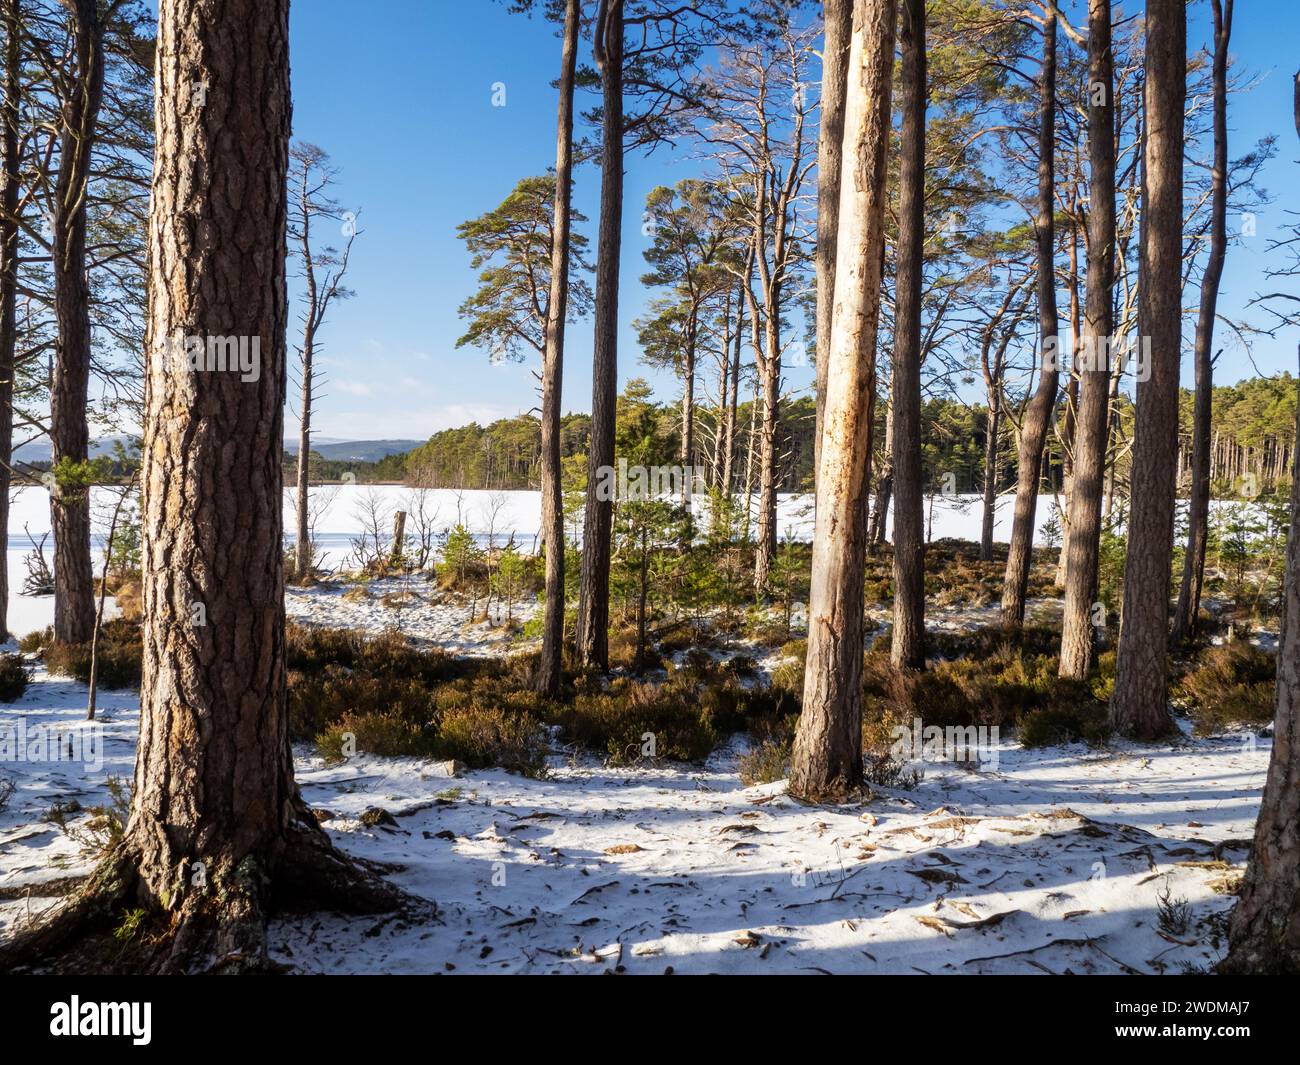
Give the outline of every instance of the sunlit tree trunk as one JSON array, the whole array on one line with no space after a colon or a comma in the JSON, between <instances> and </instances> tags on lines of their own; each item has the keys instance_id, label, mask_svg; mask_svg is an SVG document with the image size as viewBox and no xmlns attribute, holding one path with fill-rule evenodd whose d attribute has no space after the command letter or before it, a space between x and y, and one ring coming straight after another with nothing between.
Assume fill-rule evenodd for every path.
<instances>
[{"instance_id":1,"label":"sunlit tree trunk","mask_svg":"<svg viewBox=\"0 0 1300 1065\"><path fill-rule=\"evenodd\" d=\"M579 664L604 670L608 668L609 589L613 501L599 498L594 488L601 480L601 470L613 467L617 377L617 322L623 191L623 0L601 0L595 31L595 51L602 78L603 98L601 182L594 326L592 410L576 636L576 653Z\"/></svg>"},{"instance_id":2,"label":"sunlit tree trunk","mask_svg":"<svg viewBox=\"0 0 1300 1065\"><path fill-rule=\"evenodd\" d=\"M1059 328L1056 296L1054 208L1057 23L1050 15L1044 20L1039 88L1038 194L1035 224L1041 363L1038 385L1023 418L1018 453L1017 485L1002 599L1002 618L1005 625L1018 626L1024 622L1026 594L1032 559L1033 535L1041 477L1042 457L1059 390L1060 349L1058 339Z\"/></svg>"},{"instance_id":3,"label":"sunlit tree trunk","mask_svg":"<svg viewBox=\"0 0 1300 1065\"><path fill-rule=\"evenodd\" d=\"M103 96L104 73L103 32L97 0L68 0L66 5L72 29L73 73L71 89L61 103L59 165L55 191L52 256L57 344L50 393L51 440L55 479L51 489L51 517L54 546L55 609L54 632L57 641L72 643L89 643L94 629L93 571L91 562L89 489L71 468L88 460L89 434L87 411L91 339L86 250L86 205L96 124Z\"/></svg>"},{"instance_id":4,"label":"sunlit tree trunk","mask_svg":"<svg viewBox=\"0 0 1300 1065\"><path fill-rule=\"evenodd\" d=\"M1152 740L1174 729L1167 705L1167 658L1170 580L1177 467L1181 342L1182 191L1186 86L1186 9L1181 0L1148 0L1146 7L1145 109L1139 333L1150 340L1149 374L1139 373L1133 443L1123 610L1110 717L1115 732Z\"/></svg>"},{"instance_id":5,"label":"sunlit tree trunk","mask_svg":"<svg viewBox=\"0 0 1300 1065\"><path fill-rule=\"evenodd\" d=\"M848 46L852 28L853 0L823 0L823 38L818 165L816 276L817 294L816 330L816 409L814 471L819 467L822 428L824 413L827 363L833 307L844 124L845 97L848 72Z\"/></svg>"},{"instance_id":6,"label":"sunlit tree trunk","mask_svg":"<svg viewBox=\"0 0 1300 1065\"><path fill-rule=\"evenodd\" d=\"M0 642L9 638L7 609L9 592L8 537L14 416L13 411L17 340L16 309L19 230L16 219L21 177L19 153L19 112L22 89L22 61L20 43L22 20L20 0L6 0L0 16L3 20L5 39L3 82L3 112L0 116L0 150L3 154L0 184Z\"/></svg>"},{"instance_id":7,"label":"sunlit tree trunk","mask_svg":"<svg viewBox=\"0 0 1300 1065\"><path fill-rule=\"evenodd\" d=\"M1291 512L1278 654L1272 751L1251 853L1237 904L1229 925L1229 953L1219 970L1229 972L1300 974L1300 460L1292 468ZM1300 132L1300 76L1296 83L1296 122Z\"/></svg>"},{"instance_id":8,"label":"sunlit tree trunk","mask_svg":"<svg viewBox=\"0 0 1300 1065\"><path fill-rule=\"evenodd\" d=\"M923 264L926 94L925 0L902 0L900 102L902 114L897 291L891 398L892 437L894 584L894 623L892 632L891 661L896 667L919 668L924 666L925 615L924 568L925 541L921 459L921 297Z\"/></svg>"},{"instance_id":9,"label":"sunlit tree trunk","mask_svg":"<svg viewBox=\"0 0 1300 1065\"><path fill-rule=\"evenodd\" d=\"M545 551L545 598L542 647L536 679L536 691L546 697L558 696L561 684L565 602L565 545L561 469L561 437L562 369L567 305L571 217L573 106L578 36L581 17L581 0L566 0L557 125L556 182L551 255L551 280L542 374L541 453L542 523Z\"/></svg>"},{"instance_id":10,"label":"sunlit tree trunk","mask_svg":"<svg viewBox=\"0 0 1300 1065\"><path fill-rule=\"evenodd\" d=\"M201 0L161 0L154 102L157 130L148 240L149 297L142 497L144 617L142 705L131 814L123 838L63 905L0 948L0 968L33 958L48 965L78 935L115 928L127 908L144 908L149 933L113 949L119 959L129 948L134 968L165 972L266 970L266 915L273 907L326 905L356 912L394 908L405 896L337 853L295 788L286 707L282 529L282 457L286 324L286 179L290 122L288 0L228 0L217 8ZM170 354L165 341L176 335L238 337L259 341L256 373L194 367ZM206 100L198 100L194 85L206 86Z\"/></svg>"},{"instance_id":11,"label":"sunlit tree trunk","mask_svg":"<svg viewBox=\"0 0 1300 1065\"><path fill-rule=\"evenodd\" d=\"M1066 555L1065 599L1060 664L1062 677L1085 678L1094 659L1093 607L1097 591L1102 493L1107 440L1110 374L1107 353L1112 332L1115 240L1115 170L1113 106L1114 87L1110 0L1089 0L1088 33L1088 136L1090 175L1089 237L1083 334L1076 358L1081 360L1078 409L1075 427Z\"/></svg>"},{"instance_id":12,"label":"sunlit tree trunk","mask_svg":"<svg viewBox=\"0 0 1300 1065\"><path fill-rule=\"evenodd\" d=\"M845 120L845 154L852 164L843 170L834 311L827 374L824 445L818 479L803 707L793 748L790 792L810 800L845 797L861 785L861 675L863 660L863 596L866 511L864 503L869 487L869 441L874 392L874 360L879 313L887 152L891 125L890 93L894 50L895 0L857 0L853 21Z\"/></svg>"}]
</instances>

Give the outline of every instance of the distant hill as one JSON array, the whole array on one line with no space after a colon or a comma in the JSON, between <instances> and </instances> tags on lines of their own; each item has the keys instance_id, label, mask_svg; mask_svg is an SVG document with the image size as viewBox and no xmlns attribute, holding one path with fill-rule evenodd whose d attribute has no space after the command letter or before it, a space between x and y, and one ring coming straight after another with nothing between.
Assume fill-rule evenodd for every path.
<instances>
[{"instance_id":1,"label":"distant hill","mask_svg":"<svg viewBox=\"0 0 1300 1065\"><path fill-rule=\"evenodd\" d=\"M325 438L313 439L311 450L319 454L326 459L342 461L360 461L373 462L390 455L402 454L422 445L425 441L417 440L387 440L341 441ZM286 452L293 455L297 454L297 439L285 443Z\"/></svg>"},{"instance_id":2,"label":"distant hill","mask_svg":"<svg viewBox=\"0 0 1300 1065\"><path fill-rule=\"evenodd\" d=\"M312 449L326 459L340 461L375 462L389 455L406 453L423 444L423 440L381 440L347 441L334 438L323 437L313 439ZM48 463L51 458L51 447L47 438L26 443L15 451L15 459L28 463ZM119 440L126 441L128 437L110 437L92 441L90 449L91 457L112 454L115 443ZM296 436L291 440L285 440L285 452L296 456L297 442Z\"/></svg>"},{"instance_id":3,"label":"distant hill","mask_svg":"<svg viewBox=\"0 0 1300 1065\"><path fill-rule=\"evenodd\" d=\"M14 458L19 461L27 463L50 463L53 450L48 439L42 438L25 444L15 449ZM104 438L91 442L89 451L91 458L102 455L111 455L117 442L125 443L134 438L123 435Z\"/></svg>"}]
</instances>

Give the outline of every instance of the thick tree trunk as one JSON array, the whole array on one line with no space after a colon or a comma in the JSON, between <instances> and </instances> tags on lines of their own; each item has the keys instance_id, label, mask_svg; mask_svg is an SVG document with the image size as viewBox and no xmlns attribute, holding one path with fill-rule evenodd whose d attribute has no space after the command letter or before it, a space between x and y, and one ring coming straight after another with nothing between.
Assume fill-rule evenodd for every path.
<instances>
[{"instance_id":1,"label":"thick tree trunk","mask_svg":"<svg viewBox=\"0 0 1300 1065\"><path fill-rule=\"evenodd\" d=\"M1090 206L1085 321L1077 358L1080 362L1079 406L1074 438L1074 459L1068 512L1069 528L1066 543L1065 597L1060 666L1062 677L1085 678L1094 659L1093 607L1097 586L1100 536L1100 514L1107 439L1110 374L1108 352L1112 332L1115 240L1115 170L1113 106L1114 83L1110 0L1089 0L1088 34Z\"/></svg>"},{"instance_id":2,"label":"thick tree trunk","mask_svg":"<svg viewBox=\"0 0 1300 1065\"><path fill-rule=\"evenodd\" d=\"M613 501L599 498L595 488L602 478L602 471L613 467L617 377L617 320L623 189L622 94L623 70L623 0L601 0L602 19L597 20L595 45L603 82L602 163L593 352L593 395L576 638L576 656L581 665L605 671L608 667L609 590Z\"/></svg>"},{"instance_id":3,"label":"thick tree trunk","mask_svg":"<svg viewBox=\"0 0 1300 1065\"><path fill-rule=\"evenodd\" d=\"M542 528L545 551L545 598L542 647L534 686L541 696L557 698L561 688L565 601L565 544L562 490L561 435L562 374L567 304L571 217L573 108L576 61L581 15L581 0L566 0L564 33L557 119L556 177L551 258L551 282L542 375L541 452Z\"/></svg>"},{"instance_id":4,"label":"thick tree trunk","mask_svg":"<svg viewBox=\"0 0 1300 1065\"><path fill-rule=\"evenodd\" d=\"M102 99L104 75L103 32L97 0L70 0L67 6L72 25L75 75L72 90L61 105L60 163L55 191L56 211L53 228L52 259L57 340L50 400L52 456L56 479L51 490L51 518L54 547L55 608L54 634L58 642L89 643L94 629L93 571L91 562L89 489L63 465L87 462L89 439L87 411L91 336L86 256L86 202L95 129Z\"/></svg>"},{"instance_id":5,"label":"thick tree trunk","mask_svg":"<svg viewBox=\"0 0 1300 1065\"><path fill-rule=\"evenodd\" d=\"M395 907L405 897L336 853L295 788L289 740L285 688L281 473L287 307L285 286L286 182L289 131L288 0L228 0L216 10L199 0L161 0L155 101L157 136L148 243L150 287L143 468L144 684L132 811L123 840L64 907L4 949L0 967L35 957L46 963L73 938L120 918L121 906L143 906L156 918L151 934L133 949L133 966L162 972L266 968L265 915L269 907L325 904L361 912ZM167 341L176 336L236 336L259 341L258 377L247 382L238 371L194 368L170 354ZM207 85L206 103L194 102L195 80Z\"/></svg>"},{"instance_id":6,"label":"thick tree trunk","mask_svg":"<svg viewBox=\"0 0 1300 1065\"><path fill-rule=\"evenodd\" d=\"M1238 902L1233 911L1229 929L1229 952L1219 971L1231 973L1300 973L1300 460L1292 467L1291 514L1277 666L1273 744L1254 840ZM1300 132L1300 82L1298 78L1296 117Z\"/></svg>"},{"instance_id":7,"label":"thick tree trunk","mask_svg":"<svg viewBox=\"0 0 1300 1065\"><path fill-rule=\"evenodd\" d=\"M19 230L15 218L18 207L20 175L19 144L19 104L22 88L22 63L20 43L22 20L20 0L5 0L2 15L6 41L4 57L3 113L0 119L0 149L3 153L0 183L0 642L9 639L7 607L9 590L8 537L13 439L13 403L15 379L17 270L19 250Z\"/></svg>"},{"instance_id":8,"label":"thick tree trunk","mask_svg":"<svg viewBox=\"0 0 1300 1065\"><path fill-rule=\"evenodd\" d=\"M1110 715L1112 727L1121 734L1152 740L1174 729L1167 702L1167 648L1179 417L1184 109L1186 94L1186 12L1183 0L1148 0L1146 11L1145 102L1146 122L1143 169L1140 333L1150 339L1149 375L1137 383L1122 621Z\"/></svg>"},{"instance_id":9,"label":"thick tree trunk","mask_svg":"<svg viewBox=\"0 0 1300 1065\"><path fill-rule=\"evenodd\" d=\"M802 709L792 755L790 793L811 800L842 799L860 787L862 780L861 733L861 674L863 662L863 594L866 509L870 461L869 440L874 394L874 364L878 319L887 153L891 122L890 87L893 67L895 0L859 0L853 21L845 123L845 150L852 163L843 173L836 273L837 285L827 377L825 439L817 480L816 533L814 537L807 656Z\"/></svg>"},{"instance_id":10,"label":"thick tree trunk","mask_svg":"<svg viewBox=\"0 0 1300 1065\"><path fill-rule=\"evenodd\" d=\"M895 667L923 668L925 659L924 524L921 459L921 296L923 264L926 96L927 92L924 0L902 0L900 103L902 114L902 150L899 181L900 186L898 268L891 400L894 510L893 534L895 587L891 661Z\"/></svg>"},{"instance_id":11,"label":"thick tree trunk","mask_svg":"<svg viewBox=\"0 0 1300 1065\"><path fill-rule=\"evenodd\" d=\"M820 467L821 434L824 416L827 364L835 287L835 272L843 148L845 100L848 71L848 47L852 29L853 0L823 0L823 37L818 166L816 257L816 406L814 472Z\"/></svg>"},{"instance_id":12,"label":"thick tree trunk","mask_svg":"<svg viewBox=\"0 0 1300 1065\"><path fill-rule=\"evenodd\" d=\"M1233 0L1211 0L1215 43L1213 63L1213 166L1212 171L1210 249L1201 283L1200 300L1194 344L1195 387L1189 511L1189 531L1180 591L1173 624L1172 643L1179 644L1198 632L1208 531L1213 373L1212 349L1218 294L1227 248L1226 224L1228 145L1226 114L1228 48L1231 35Z\"/></svg>"},{"instance_id":13,"label":"thick tree trunk","mask_svg":"<svg viewBox=\"0 0 1300 1065\"><path fill-rule=\"evenodd\" d=\"M1017 627L1024 622L1026 595L1032 560L1034 526L1041 478L1042 457L1059 390L1060 353L1055 270L1054 184L1055 180L1055 90L1057 55L1057 20L1049 17L1044 22L1040 77L1038 185L1037 215L1035 222L1038 280L1037 290L1042 359L1038 384L1023 418L1018 453L1017 485L1002 602L1002 623Z\"/></svg>"}]
</instances>

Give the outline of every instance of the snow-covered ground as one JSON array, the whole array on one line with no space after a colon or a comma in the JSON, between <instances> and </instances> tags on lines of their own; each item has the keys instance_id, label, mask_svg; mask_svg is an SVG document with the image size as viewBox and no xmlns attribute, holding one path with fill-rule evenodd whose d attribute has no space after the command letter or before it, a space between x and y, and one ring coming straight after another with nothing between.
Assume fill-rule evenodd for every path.
<instances>
[{"instance_id":1,"label":"snow-covered ground","mask_svg":"<svg viewBox=\"0 0 1300 1065\"><path fill-rule=\"evenodd\" d=\"M484 618L482 600L476 606L467 600L445 594L433 583L416 577L376 580L358 584L332 583L305 588L285 587L286 614L291 621L321 626L350 628L373 635L392 628L420 644L463 655L493 655L527 647L518 629L540 609L534 598L514 603L508 614L506 606L494 597L489 613ZM517 624L514 631L505 623L512 618Z\"/></svg>"},{"instance_id":2,"label":"snow-covered ground","mask_svg":"<svg viewBox=\"0 0 1300 1065\"><path fill-rule=\"evenodd\" d=\"M277 920L270 931L274 955L304 972L664 972L1175 972L1215 961L1231 885L1245 858L1269 754L1269 740L1244 737L1185 739L1172 746L1024 750L1006 737L996 745L997 764L974 770L933 762L915 790L885 790L869 801L846 807L806 806L786 797L784 783L743 787L737 775L738 742L701 767L658 763L617 769L557 752L544 781L479 770L451 779L433 762L363 756L329 767L306 749L298 751L297 774L307 800L332 814L325 824L335 842L350 853L402 864L394 882L437 903L438 918L422 925L321 914ZM85 688L38 671L25 697L0 709L0 743L22 726L30 749L41 726L97 738L73 746L95 762L0 761L17 788L0 817L0 931L55 901L28 888L88 870L78 845L45 817L55 803L103 804L107 777L131 778L139 704L132 693L102 693L99 723L83 723ZM1159 899L1190 903L1187 927L1160 926ZM364 827L359 816L373 806L394 815L394 827Z\"/></svg>"}]
</instances>

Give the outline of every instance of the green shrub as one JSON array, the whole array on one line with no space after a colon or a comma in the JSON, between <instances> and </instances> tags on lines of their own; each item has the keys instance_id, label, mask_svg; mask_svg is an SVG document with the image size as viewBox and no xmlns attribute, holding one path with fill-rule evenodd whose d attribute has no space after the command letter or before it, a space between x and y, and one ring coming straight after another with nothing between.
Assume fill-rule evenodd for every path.
<instances>
[{"instance_id":1,"label":"green shrub","mask_svg":"<svg viewBox=\"0 0 1300 1065\"><path fill-rule=\"evenodd\" d=\"M21 656L14 654L0 654L0 702L12 703L22 697L30 683L30 674L27 666Z\"/></svg>"},{"instance_id":2,"label":"green shrub","mask_svg":"<svg viewBox=\"0 0 1300 1065\"><path fill-rule=\"evenodd\" d=\"M1096 746L1104 744L1110 736L1107 706L1085 692L1074 702L1066 701L1054 706L1037 707L1026 712L1017 720L1017 738L1024 747L1041 747L1081 741Z\"/></svg>"},{"instance_id":3,"label":"green shrub","mask_svg":"<svg viewBox=\"0 0 1300 1065\"><path fill-rule=\"evenodd\" d=\"M1198 656L1193 667L1174 688L1174 696L1190 711L1196 733L1204 735L1234 724L1258 726L1273 720L1276 677L1276 656L1244 641L1235 641L1224 645L1209 647Z\"/></svg>"},{"instance_id":4,"label":"green shrub","mask_svg":"<svg viewBox=\"0 0 1300 1065\"><path fill-rule=\"evenodd\" d=\"M788 774L791 754L791 744L787 742L776 742L767 740L739 758L739 774L742 784L747 787L779 781Z\"/></svg>"},{"instance_id":5,"label":"green shrub","mask_svg":"<svg viewBox=\"0 0 1300 1065\"><path fill-rule=\"evenodd\" d=\"M54 642L53 626L49 626L42 630L37 630L29 633L19 639L18 644L20 651L27 653L35 653L40 651L45 647Z\"/></svg>"},{"instance_id":6,"label":"green shrub","mask_svg":"<svg viewBox=\"0 0 1300 1065\"><path fill-rule=\"evenodd\" d=\"M545 737L540 724L528 713L511 712L496 708L466 707L449 710L442 715L437 727L436 750L439 757L459 759L472 767L480 768L496 766L528 776L539 777L545 773Z\"/></svg>"},{"instance_id":7,"label":"green shrub","mask_svg":"<svg viewBox=\"0 0 1300 1065\"><path fill-rule=\"evenodd\" d=\"M895 671L883 646L864 657L864 696L863 739L865 751L881 754L889 749L895 729L919 719L928 727L1017 726L1022 742L1031 745L1084 739L1100 743L1105 737L1106 704L1097 691L1107 689L1105 658L1097 675L1083 683L1058 677L1058 658L1047 650L1054 642L1054 634L1040 627L1028 627L1019 633L994 628L959 634L939 634L939 650L962 656L938 661L925 671ZM1113 654L1109 672L1113 681Z\"/></svg>"},{"instance_id":8,"label":"green shrub","mask_svg":"<svg viewBox=\"0 0 1300 1065\"><path fill-rule=\"evenodd\" d=\"M139 688L141 683L143 648L141 625L137 622L116 618L102 625L96 650L97 687L108 689ZM54 675L69 676L84 684L89 684L91 656L91 644L67 644L52 641L44 647L44 658L48 671Z\"/></svg>"},{"instance_id":9,"label":"green shrub","mask_svg":"<svg viewBox=\"0 0 1300 1065\"><path fill-rule=\"evenodd\" d=\"M348 740L353 744L356 752L387 756L402 756L406 755L431 756L436 752L436 737L432 729L418 724L396 710L363 712L344 711L335 723L326 726L316 737L316 745L319 752L328 762L342 761L349 753Z\"/></svg>"},{"instance_id":10,"label":"green shrub","mask_svg":"<svg viewBox=\"0 0 1300 1065\"><path fill-rule=\"evenodd\" d=\"M290 733L297 740L310 740L348 715L394 714L411 723L421 724L431 719L431 690L422 680L352 669L339 665L331 665L311 674L291 670L288 675L288 705Z\"/></svg>"},{"instance_id":11,"label":"green shrub","mask_svg":"<svg viewBox=\"0 0 1300 1065\"><path fill-rule=\"evenodd\" d=\"M628 764L641 757L647 734L653 737L653 757L683 761L701 761L711 753L720 738L710 719L712 715L700 707L697 689L678 683L657 684L621 678L612 683L607 691L578 693L571 705L556 708L551 719L572 741L590 749L604 749L614 764Z\"/></svg>"}]
</instances>

